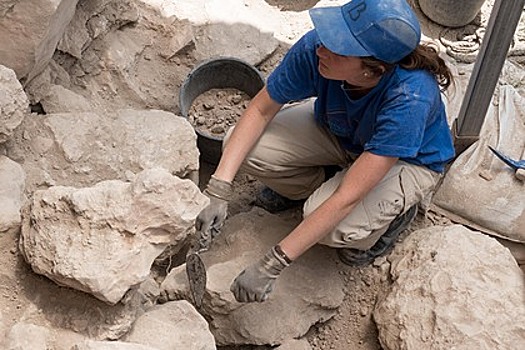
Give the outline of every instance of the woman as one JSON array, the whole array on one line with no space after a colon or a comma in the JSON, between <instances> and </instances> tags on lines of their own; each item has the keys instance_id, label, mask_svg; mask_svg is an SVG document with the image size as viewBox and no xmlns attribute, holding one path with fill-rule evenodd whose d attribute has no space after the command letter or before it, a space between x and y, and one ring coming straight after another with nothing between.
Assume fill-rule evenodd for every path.
<instances>
[{"instance_id":1,"label":"woman","mask_svg":"<svg viewBox=\"0 0 525 350\"><path fill-rule=\"evenodd\" d=\"M304 35L290 50L281 63L269 77L266 85L252 101L226 142L221 160L205 191L210 198L210 205L202 211L197 220L197 228L203 240L209 240L217 233L226 217L228 199L232 191L231 183L240 168L262 181L268 188L258 200L269 207L278 202L281 209L305 199L303 221L260 260L245 269L232 283L231 290L239 302L265 301L272 289L274 282L284 268L315 244L320 243L336 248L342 261L351 265L363 265L390 251L399 235L416 215L418 205L428 201L446 165L455 155L441 94L452 82L451 73L433 47L420 44L420 28L417 18L405 0L354 0L342 6L311 9L310 13L315 29ZM338 165L342 169L331 177L324 170L331 165ZM292 100L302 102L281 108Z\"/></svg>"}]
</instances>

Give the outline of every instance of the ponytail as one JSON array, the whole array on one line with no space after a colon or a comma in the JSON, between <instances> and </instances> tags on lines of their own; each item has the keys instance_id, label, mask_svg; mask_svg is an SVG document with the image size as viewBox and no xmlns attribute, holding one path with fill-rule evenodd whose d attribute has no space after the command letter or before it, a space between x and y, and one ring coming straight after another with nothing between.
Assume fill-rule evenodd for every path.
<instances>
[{"instance_id":1,"label":"ponytail","mask_svg":"<svg viewBox=\"0 0 525 350\"><path fill-rule=\"evenodd\" d=\"M408 70L419 69L425 69L434 75L443 92L451 85L454 83L453 76L449 68L443 59L438 55L438 50L434 44L431 43L419 44L414 51L399 62L400 66Z\"/></svg>"},{"instance_id":2,"label":"ponytail","mask_svg":"<svg viewBox=\"0 0 525 350\"><path fill-rule=\"evenodd\" d=\"M410 70L423 69L429 71L436 79L440 87L441 91L447 90L454 82L452 73L443 59L439 56L437 46L432 43L424 43L418 45L414 51L397 63L400 66L405 69ZM362 62L365 67L374 74L379 76L386 72L393 70L396 64L390 64L376 59L372 57L363 57Z\"/></svg>"}]
</instances>

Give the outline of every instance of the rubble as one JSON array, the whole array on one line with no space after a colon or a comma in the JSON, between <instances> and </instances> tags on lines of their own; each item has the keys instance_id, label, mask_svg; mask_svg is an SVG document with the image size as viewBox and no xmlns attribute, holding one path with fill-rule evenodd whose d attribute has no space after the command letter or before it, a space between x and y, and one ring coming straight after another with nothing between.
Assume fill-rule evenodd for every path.
<instances>
[{"instance_id":1,"label":"rubble","mask_svg":"<svg viewBox=\"0 0 525 350\"><path fill-rule=\"evenodd\" d=\"M208 204L208 200L190 180L182 180L171 175L164 169L157 168L140 172L131 183L114 180L103 181L91 188L79 189L55 185L47 190L39 190L34 193L24 220L20 240L20 249L25 259L35 272L46 276L60 285L68 286L89 293L106 302L116 304L128 290L146 280L154 260L170 245L181 246L193 229L194 221L199 212Z\"/></svg>"},{"instance_id":2,"label":"rubble","mask_svg":"<svg viewBox=\"0 0 525 350\"><path fill-rule=\"evenodd\" d=\"M347 0L296 1L287 2L256 0L84 0L39 1L9 0L0 3L0 252L0 349L111 350L216 349L253 349L254 344L263 349L421 349L430 347L475 349L512 348L522 340L524 279L515 259L523 252L523 195L504 167L483 159L478 166L484 171L462 172L474 163L461 158L447 175L434 201L442 207L418 216L406 240L387 258L377 259L370 267L356 268L341 265L332 249L316 245L283 273L267 303L237 304L228 288L236 275L292 229L301 220L299 211L276 216L252 207L251 198L259 183L240 174L234 181L237 196L232 202L229 219L209 251L201 254L209 272L203 307L194 309L183 264L188 238L193 232L193 221L207 199L198 191L211 171L201 162L194 129L180 114L177 97L184 78L199 61L217 56L235 56L254 65L267 75L294 41L312 27L306 11L311 6L332 6ZM451 30L423 21L425 38L435 40L458 78L456 96L446 95L450 122L456 117L487 20L488 0L479 20L462 29ZM505 65L492 108L505 107L515 97L525 96L523 67L519 63L523 50L523 20L508 57L517 63ZM500 144L515 153L520 145L523 126L518 125L497 136ZM452 224L460 210L471 211L464 226ZM485 139L469 152L481 155ZM503 125L490 121L491 129ZM418 10L417 0L408 0Z\"/></svg>"}]
</instances>

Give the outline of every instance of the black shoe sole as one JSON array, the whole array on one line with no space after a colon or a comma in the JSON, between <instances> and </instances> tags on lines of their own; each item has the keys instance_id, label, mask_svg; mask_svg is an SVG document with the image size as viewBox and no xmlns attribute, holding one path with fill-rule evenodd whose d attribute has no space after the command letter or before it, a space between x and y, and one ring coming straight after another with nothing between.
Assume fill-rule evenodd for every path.
<instances>
[{"instance_id":1,"label":"black shoe sole","mask_svg":"<svg viewBox=\"0 0 525 350\"><path fill-rule=\"evenodd\" d=\"M257 196L253 204L256 206L260 207L271 213L276 213L301 206L306 200L292 200L282 196L269 188L265 187Z\"/></svg>"}]
</instances>

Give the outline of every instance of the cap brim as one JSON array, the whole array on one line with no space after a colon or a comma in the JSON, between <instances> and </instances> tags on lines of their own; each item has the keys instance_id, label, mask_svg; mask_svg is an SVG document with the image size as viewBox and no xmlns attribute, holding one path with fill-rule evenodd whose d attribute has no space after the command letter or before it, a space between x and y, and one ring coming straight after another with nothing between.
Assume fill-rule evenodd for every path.
<instances>
[{"instance_id":1,"label":"cap brim","mask_svg":"<svg viewBox=\"0 0 525 350\"><path fill-rule=\"evenodd\" d=\"M314 8L309 10L309 14L318 35L323 45L329 50L337 54L345 56L354 56L358 57L371 56L371 54L357 41L347 24L342 14L341 7L325 7L323 8Z\"/></svg>"}]
</instances>

